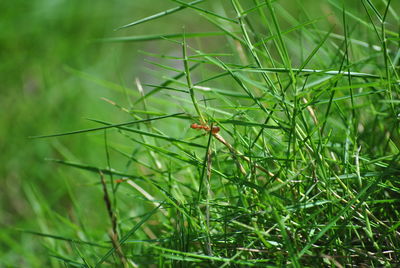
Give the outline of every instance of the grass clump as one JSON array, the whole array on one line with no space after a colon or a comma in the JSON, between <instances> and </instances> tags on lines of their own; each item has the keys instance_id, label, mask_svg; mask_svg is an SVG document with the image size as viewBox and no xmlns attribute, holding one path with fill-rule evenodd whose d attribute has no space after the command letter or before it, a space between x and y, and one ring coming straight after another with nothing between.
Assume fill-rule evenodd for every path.
<instances>
[{"instance_id":1,"label":"grass clump","mask_svg":"<svg viewBox=\"0 0 400 268\"><path fill-rule=\"evenodd\" d=\"M108 104L131 119L121 123L102 119L92 119L99 125L95 128L55 135L69 135L94 131L101 135L92 136L104 150L104 167L58 158L59 163L90 172L91 187L86 190L101 193L97 208L108 218L107 228L99 230L83 224L85 215L79 214L64 220L65 231L60 233L35 232L47 238L44 243L49 247L50 255L66 265L88 267L107 265L122 266L196 267L283 266L387 266L399 264L399 182L399 71L399 3L392 1L361 1L356 4L333 0L319 2L311 1L200 1L186 2L173 0L176 6L147 17L129 22L118 31L119 36L101 41L128 42L150 41L166 44L164 52L150 46L145 53L149 68L147 77L136 81L136 92L124 88L126 98L119 103L106 99ZM177 28L177 33L168 33L131 36L125 33L139 27L144 23L157 23L186 12L200 24Z\"/></svg>"}]
</instances>

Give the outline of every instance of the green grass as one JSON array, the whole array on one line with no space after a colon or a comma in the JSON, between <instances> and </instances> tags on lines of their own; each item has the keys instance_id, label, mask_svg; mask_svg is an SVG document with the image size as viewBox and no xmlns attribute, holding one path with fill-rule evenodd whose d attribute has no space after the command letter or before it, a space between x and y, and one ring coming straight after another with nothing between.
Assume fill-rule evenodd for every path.
<instances>
[{"instance_id":1,"label":"green grass","mask_svg":"<svg viewBox=\"0 0 400 268\"><path fill-rule=\"evenodd\" d=\"M50 100L43 105L27 102L9 92L9 99L17 98L19 106L11 111L24 110L21 123L11 116L4 121L9 124L22 124L16 129L25 135L28 157L12 142L20 142L9 129L3 136L8 138L7 147L16 153L3 169L7 195L2 198L5 230L0 237L5 252L0 263L5 266L130 267L273 267L292 266L296 267L395 266L400 264L399 203L400 148L399 115L400 4L396 1L285 1L257 0L201 1L187 2L172 0L154 7L138 4L113 9L105 4L101 28L94 19L90 28L84 17L74 20L64 13L79 30L81 24L88 27L80 42L82 48L74 53L72 44L49 58L32 60L26 67L45 72L55 71L55 76L45 74L43 84L52 88L34 97L37 102L42 98ZM209 129L219 126L219 133L191 128L193 122ZM68 53L84 59L68 62ZM8 70L13 63L2 63L1 68ZM76 123L77 116L91 118ZM60 89L76 87L82 90L66 91ZM130 15L129 9L145 11ZM6 39L10 47L14 44L11 37ZM37 17L36 25L45 25ZM74 43L68 39L59 45ZM12 101L2 101L9 108ZM48 40L43 37L35 46ZM52 118L45 114L58 112Z\"/></svg>"}]
</instances>

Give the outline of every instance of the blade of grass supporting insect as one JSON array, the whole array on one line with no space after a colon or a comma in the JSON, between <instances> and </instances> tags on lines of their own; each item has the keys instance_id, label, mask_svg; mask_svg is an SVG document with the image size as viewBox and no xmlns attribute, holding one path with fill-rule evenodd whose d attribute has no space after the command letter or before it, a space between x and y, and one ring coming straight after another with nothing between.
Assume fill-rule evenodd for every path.
<instances>
[{"instance_id":1,"label":"blade of grass supporting insect","mask_svg":"<svg viewBox=\"0 0 400 268\"><path fill-rule=\"evenodd\" d=\"M166 136L161 135L150 132L140 130L126 127L117 127L117 128L122 130L140 134L143 135L156 138L159 139L168 140L166 141L173 142L182 143L190 146L202 148L205 148L205 146L200 144L184 141L184 140ZM113 124L109 123L99 120L95 119L88 119L91 120L91 121L106 125L111 125Z\"/></svg>"},{"instance_id":2,"label":"blade of grass supporting insect","mask_svg":"<svg viewBox=\"0 0 400 268\"><path fill-rule=\"evenodd\" d=\"M111 128L118 128L118 127L147 122L171 117L175 117L183 114L185 113L177 113L173 114L162 116L146 119L133 121L116 124L112 125L108 125L103 127L93 128L80 130L62 133L39 136L33 136L29 137L34 139L39 138L43 138L56 137L69 135L78 134L96 131L103 130Z\"/></svg>"},{"instance_id":3,"label":"blade of grass supporting insect","mask_svg":"<svg viewBox=\"0 0 400 268\"><path fill-rule=\"evenodd\" d=\"M198 105L193 88L193 84L191 78L189 64L188 65L187 47L185 33L183 35L182 51L184 60L183 60L187 84L192 102L197 113L200 119L200 124L204 124L206 123L201 111Z\"/></svg>"},{"instance_id":4,"label":"blade of grass supporting insect","mask_svg":"<svg viewBox=\"0 0 400 268\"><path fill-rule=\"evenodd\" d=\"M121 246L126 242L128 238L134 234L142 225L148 221L150 217L154 215L162 204L161 204L152 210L146 215L132 228L119 240L119 245ZM114 247L113 247L96 263L95 267L97 267L103 263L109 256L115 252L116 248Z\"/></svg>"},{"instance_id":5,"label":"blade of grass supporting insect","mask_svg":"<svg viewBox=\"0 0 400 268\"><path fill-rule=\"evenodd\" d=\"M204 1L205 0L197 0L184 5L180 6L170 9L163 11L147 17L127 24L115 29L116 30L122 29L130 27L146 22L163 17L170 14L177 12L186 8L187 8L187 5L195 5Z\"/></svg>"}]
</instances>

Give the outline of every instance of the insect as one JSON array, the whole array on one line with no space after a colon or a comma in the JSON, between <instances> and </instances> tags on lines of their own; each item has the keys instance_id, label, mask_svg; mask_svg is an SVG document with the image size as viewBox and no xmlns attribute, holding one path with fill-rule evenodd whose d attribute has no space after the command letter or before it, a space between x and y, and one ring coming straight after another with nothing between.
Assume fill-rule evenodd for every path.
<instances>
[{"instance_id":1,"label":"insect","mask_svg":"<svg viewBox=\"0 0 400 268\"><path fill-rule=\"evenodd\" d=\"M206 131L210 131L210 127L206 125L200 125L196 123L192 123L190 127L193 129L197 129L198 130L202 129ZM219 132L220 130L221 129L217 126L213 126L211 130L212 134L215 134Z\"/></svg>"}]
</instances>

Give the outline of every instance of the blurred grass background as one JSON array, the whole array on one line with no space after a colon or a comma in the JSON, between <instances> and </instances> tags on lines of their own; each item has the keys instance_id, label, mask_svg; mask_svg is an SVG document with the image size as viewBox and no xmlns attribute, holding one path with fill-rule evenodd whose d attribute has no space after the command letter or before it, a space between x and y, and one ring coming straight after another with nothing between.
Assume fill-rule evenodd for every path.
<instances>
[{"instance_id":1,"label":"blurred grass background","mask_svg":"<svg viewBox=\"0 0 400 268\"><path fill-rule=\"evenodd\" d=\"M72 169L64 168L49 162L45 162L43 158L59 158L62 153L73 159L83 159L89 163L104 164L105 160L97 155L104 155L104 146L98 146L90 139L82 139L79 135L47 140L30 140L29 136L86 128L92 124L85 117L108 118L116 123L123 119L109 114L114 108L99 98L104 97L114 99L123 96L120 92L116 94L98 84L92 82L79 76L75 71L81 71L94 77L106 80L133 88L135 77L143 77L143 58L136 50L150 46L155 50L160 49L161 42L152 42L126 45L97 43L92 41L100 38L119 35L114 29L135 19L147 16L155 12L155 7L150 3L143 5L144 1L101 1L97 2L72 0L68 1L39 0L31 1L0 1L0 79L1 83L0 102L3 111L0 121L0 175L2 187L0 198L0 266L39 266L47 263L47 258L42 255L47 251L33 235L19 233L16 228L27 230L45 230L49 228L45 223L37 219L46 215L46 210L57 210L62 215L68 215L73 205L67 196L69 191L73 191L83 213L90 213L93 207L102 206L101 191L90 196L85 189L85 174ZM131 34L181 32L181 23L186 17L175 16L174 23L163 23L161 29L159 25L147 24L142 27L123 32ZM101 211L84 218L93 226L105 226L104 215ZM161 10L175 5L168 2L159 1L156 6ZM38 204L47 204L47 207L37 207ZM54 224L63 219L55 219Z\"/></svg>"}]
</instances>

